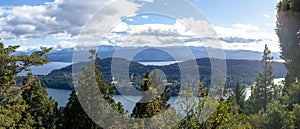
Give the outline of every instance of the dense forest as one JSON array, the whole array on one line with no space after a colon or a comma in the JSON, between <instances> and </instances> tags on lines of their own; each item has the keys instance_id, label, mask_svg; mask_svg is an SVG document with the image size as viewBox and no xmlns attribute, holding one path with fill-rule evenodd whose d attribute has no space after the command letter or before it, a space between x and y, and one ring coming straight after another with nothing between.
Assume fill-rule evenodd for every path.
<instances>
[{"instance_id":1,"label":"dense forest","mask_svg":"<svg viewBox=\"0 0 300 129\"><path fill-rule=\"evenodd\" d=\"M231 87L220 85L223 89L219 89L215 92L218 96L211 96L205 80L199 79L197 87L193 87L188 84L180 87L184 90L178 98L179 108L176 109L166 102L170 99L170 95L166 92L170 87L160 87L163 81L159 77L156 69L162 69L167 73L170 80L176 80L178 77L177 64L166 66L157 67L151 66L145 66L133 62L131 66L133 77L142 83L138 86L142 92L142 97L136 104L131 114L127 115L122 103L114 101L113 97L117 92L110 83L107 83L111 77L107 77L109 67L109 59L105 59L101 62L97 54L96 50L90 50L90 57L86 57L91 61L87 65L85 64L78 76L76 91L73 91L66 106L62 108L57 108L57 103L51 97L47 98L46 86L50 79L50 75L53 74L52 79L59 82L63 82L67 85L71 84L70 76L71 66L59 70L55 70L47 76L36 76L32 74L29 68L32 66L40 66L49 63L48 55L52 48L41 47L41 49L30 54L12 55L20 46L5 46L1 41L0 46L0 128L29 128L43 128L50 129L54 128L65 129L132 128L201 128L205 129L226 128L249 128L259 129L264 128L279 129L284 128L289 129L300 128L300 53L300 0L283 0L278 3L277 10L277 26L276 31L280 41L281 53L281 57L285 62L287 72L282 86L274 84L274 77L278 76L275 70L278 66L274 64L270 49L265 44L262 58L259 64L256 60L251 66L248 61L238 60L232 61L228 59L227 63L229 79L233 81ZM197 60L199 68L204 71L201 75L209 75L210 68L208 59ZM251 95L249 99L245 100L245 86L254 75L256 76L254 85L251 86ZM17 74L26 70L28 74L22 78L16 78ZM250 71L246 69L250 69L256 72L242 73ZM150 69L155 71L149 74Z\"/></svg>"}]
</instances>

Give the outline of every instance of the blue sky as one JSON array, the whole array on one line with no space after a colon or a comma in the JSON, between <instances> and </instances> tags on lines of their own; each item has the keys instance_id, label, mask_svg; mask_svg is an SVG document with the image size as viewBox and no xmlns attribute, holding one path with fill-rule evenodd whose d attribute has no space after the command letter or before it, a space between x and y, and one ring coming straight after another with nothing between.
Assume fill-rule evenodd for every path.
<instances>
[{"instance_id":1,"label":"blue sky","mask_svg":"<svg viewBox=\"0 0 300 129\"><path fill-rule=\"evenodd\" d=\"M46 2L53 2L53 0L0 0L0 6L15 6L30 5L40 5L45 3Z\"/></svg>"},{"instance_id":2,"label":"blue sky","mask_svg":"<svg viewBox=\"0 0 300 129\"><path fill-rule=\"evenodd\" d=\"M77 44L77 38L88 19L97 12L99 8L105 7L110 0L93 1L93 0L87 2L83 1L63 0L12 0L0 0L0 35L6 45L14 45L18 44L22 45L22 50L33 49L40 45L52 47L59 49L73 47ZM277 35L274 33L276 18L276 4L278 0L221 0L188 0L191 4L199 9L212 25L220 38L225 40L221 40L224 49L241 49L262 51L264 44L268 44L273 51L279 51ZM184 38L190 38L183 33L179 34L173 33L178 31L170 30L170 25L178 25L179 19L150 14L148 15L128 16L124 16L119 19L130 28L141 28L141 31L151 30L151 32L159 32L171 34L165 31L172 31L172 34L181 36ZM170 0L132 0L137 8L136 12L147 10L147 7L153 9L162 2L168 3L172 9L182 11L180 15L194 15L186 11L183 7L176 4ZM120 35L114 34L109 34L111 39L104 37L109 42ZM159 26L162 30L154 30L155 26ZM150 26L141 27L147 24L153 24ZM106 13L110 15L114 11Z\"/></svg>"},{"instance_id":3,"label":"blue sky","mask_svg":"<svg viewBox=\"0 0 300 129\"><path fill-rule=\"evenodd\" d=\"M250 24L257 25L264 27L266 23L267 24L274 23L275 18L276 14L276 0L210 0L206 1L202 0L198 0L193 2L196 6L200 8L203 12L209 19L214 24L222 26L226 26L230 25L234 23ZM267 17L265 16L268 15Z\"/></svg>"}]
</instances>

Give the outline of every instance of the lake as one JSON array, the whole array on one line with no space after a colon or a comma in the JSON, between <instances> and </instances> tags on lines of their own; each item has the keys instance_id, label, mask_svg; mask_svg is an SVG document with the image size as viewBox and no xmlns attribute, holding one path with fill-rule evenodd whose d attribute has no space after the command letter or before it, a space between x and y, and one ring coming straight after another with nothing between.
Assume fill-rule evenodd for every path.
<instances>
[{"instance_id":1,"label":"lake","mask_svg":"<svg viewBox=\"0 0 300 129\"><path fill-rule=\"evenodd\" d=\"M137 62L144 65L150 65L161 66L168 65L181 62L182 61L164 61L160 62Z\"/></svg>"},{"instance_id":2,"label":"lake","mask_svg":"<svg viewBox=\"0 0 300 129\"><path fill-rule=\"evenodd\" d=\"M56 69L60 69L67 66L72 64L71 62L67 63L69 62L53 62L46 64L42 66L33 66L29 68L31 69L33 74L36 75L45 75L49 74L52 70ZM26 75L27 72L24 71L18 74L20 76Z\"/></svg>"},{"instance_id":3,"label":"lake","mask_svg":"<svg viewBox=\"0 0 300 129\"><path fill-rule=\"evenodd\" d=\"M65 107L68 102L69 95L71 94L71 90L65 90L57 89L47 88L48 96L48 97L52 96L53 99L58 102L58 107ZM138 102L140 100L141 96L128 96L118 95L114 95L114 97L113 97L116 102L121 102L123 105L125 110L128 110L128 113L126 114L131 114L132 111L135 106L136 102ZM175 104L177 97L171 97L169 101L168 100L168 104Z\"/></svg>"}]
</instances>

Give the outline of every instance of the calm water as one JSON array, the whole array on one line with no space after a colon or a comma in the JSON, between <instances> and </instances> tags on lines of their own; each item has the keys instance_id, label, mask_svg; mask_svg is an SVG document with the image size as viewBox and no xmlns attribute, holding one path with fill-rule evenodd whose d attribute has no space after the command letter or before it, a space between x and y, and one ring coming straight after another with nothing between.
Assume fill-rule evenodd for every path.
<instances>
[{"instance_id":1,"label":"calm water","mask_svg":"<svg viewBox=\"0 0 300 129\"><path fill-rule=\"evenodd\" d=\"M71 90L64 90L48 88L47 87L48 97L52 96L53 99L58 102L58 107L65 107L68 102L69 95L71 94ZM140 100L141 96L128 96L116 95L113 97L116 102L121 102L126 110L128 110L128 113L126 114L131 114L132 111L135 106L136 102L138 102ZM170 104L175 104L177 97L171 97L169 101L167 102Z\"/></svg>"},{"instance_id":2,"label":"calm water","mask_svg":"<svg viewBox=\"0 0 300 129\"><path fill-rule=\"evenodd\" d=\"M71 90L65 90L57 89L47 88L48 96L48 97L52 96L53 99L58 102L58 107L65 107L68 101L69 95L71 94Z\"/></svg>"},{"instance_id":3,"label":"calm water","mask_svg":"<svg viewBox=\"0 0 300 129\"><path fill-rule=\"evenodd\" d=\"M161 62L138 62L141 64L146 65L150 65L161 66L168 65L181 62L182 61L163 61Z\"/></svg>"},{"instance_id":4,"label":"calm water","mask_svg":"<svg viewBox=\"0 0 300 129\"><path fill-rule=\"evenodd\" d=\"M73 63L59 62L51 62L51 63L43 65L44 66L34 66L30 67L32 71L33 74L36 75L44 75L49 74L52 70L57 69L59 69L67 66L72 64ZM17 75L21 76L26 75L27 72L22 72Z\"/></svg>"}]
</instances>

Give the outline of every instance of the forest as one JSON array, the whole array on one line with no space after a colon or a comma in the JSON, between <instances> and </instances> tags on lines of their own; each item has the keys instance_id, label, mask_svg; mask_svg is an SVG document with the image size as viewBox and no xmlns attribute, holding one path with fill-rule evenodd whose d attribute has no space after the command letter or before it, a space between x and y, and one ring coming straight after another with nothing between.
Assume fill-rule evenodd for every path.
<instances>
[{"instance_id":1,"label":"forest","mask_svg":"<svg viewBox=\"0 0 300 129\"><path fill-rule=\"evenodd\" d=\"M296 0L281 0L277 6L277 25L276 32L279 38L281 51L281 57L285 62L285 66L287 70L282 86L274 84L274 80L275 74L274 67L279 67L274 63L269 46L265 45L262 57L260 63L255 62L253 66L247 68L254 70L247 73L242 73L245 65L241 60L227 62L228 66L233 67L229 76L232 81L230 85L219 85L220 89L211 90L206 81L199 79L196 86L192 86L192 84L181 85L182 92L178 96L178 103L179 107L176 109L167 103L172 95L169 91L170 87L161 85L163 81L158 76L156 69L164 69L171 74L167 77L175 81L178 77L176 70L176 64L170 66L160 67L156 67L152 66L146 67L139 64L134 64L132 74L140 76L132 79L138 79L141 83L136 86L142 91L141 98L136 104L131 114L127 115L122 103L114 101L113 97L118 92L108 80L106 66L99 58L96 50L90 49L89 63L85 64L82 70L79 74L76 88L70 95L68 103L65 107L59 107L52 97L47 97L46 87L55 80L72 89L72 83L70 71L72 67L71 66L58 70L54 71L47 76L36 76L31 73L29 67L34 66L40 66L49 63L48 55L52 48L42 47L37 51L28 54L12 55L21 46L9 46L5 47L4 43L0 42L0 128L6 129L23 128L29 129L34 128L57 129L87 129L110 128L200 128L207 129L224 128L259 129L264 128L279 129L283 128L288 129L300 129L300 84L299 80L300 76L300 1ZM245 89L252 81L255 84L251 86L251 95L249 99L245 100ZM209 69L208 65L198 64L202 70L208 70L201 75L209 75ZM23 71L27 71L27 75L18 79L17 74ZM230 63L239 62L235 66ZM211 96L214 91L216 96ZM154 70L153 74L148 72ZM254 79L252 74L256 74Z\"/></svg>"}]
</instances>

